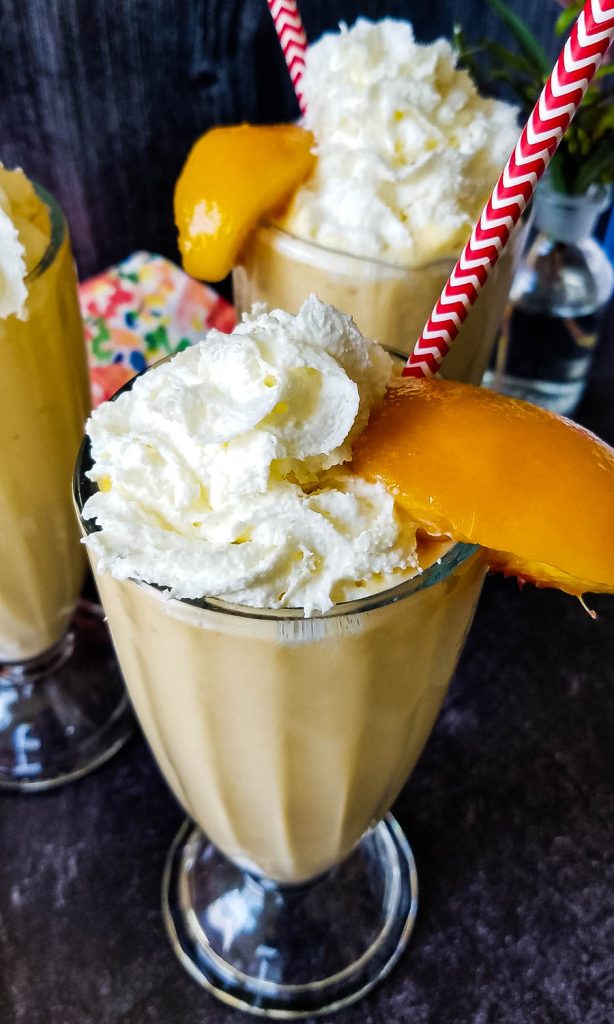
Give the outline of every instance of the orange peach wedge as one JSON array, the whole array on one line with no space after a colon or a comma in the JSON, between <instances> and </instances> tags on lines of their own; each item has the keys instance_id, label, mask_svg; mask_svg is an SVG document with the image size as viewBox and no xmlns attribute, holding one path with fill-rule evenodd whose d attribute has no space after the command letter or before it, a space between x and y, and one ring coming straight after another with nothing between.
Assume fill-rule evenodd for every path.
<instances>
[{"instance_id":1,"label":"orange peach wedge","mask_svg":"<svg viewBox=\"0 0 614 1024\"><path fill-rule=\"evenodd\" d=\"M176 185L174 200L175 219L179 233L179 244L185 270L197 279L220 281L232 269L247 238L262 217L283 208L299 185L313 170L316 159L312 152L315 142L311 133L295 125L256 126L244 125L215 128L203 135L193 146Z\"/></svg>"},{"instance_id":2,"label":"orange peach wedge","mask_svg":"<svg viewBox=\"0 0 614 1024\"><path fill-rule=\"evenodd\" d=\"M394 383L354 448L352 470L371 480L382 480L408 514L430 533L443 534L457 540L481 545L490 567L579 596L586 592L614 592L614 451L587 430L540 408L473 386L445 380L420 380L409 378Z\"/></svg>"}]
</instances>

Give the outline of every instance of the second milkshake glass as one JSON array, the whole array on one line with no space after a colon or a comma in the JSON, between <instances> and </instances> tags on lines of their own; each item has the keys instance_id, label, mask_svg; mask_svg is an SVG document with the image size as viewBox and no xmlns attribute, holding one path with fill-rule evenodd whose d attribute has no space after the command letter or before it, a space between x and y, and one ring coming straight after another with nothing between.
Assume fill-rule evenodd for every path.
<instances>
[{"instance_id":1,"label":"second milkshake glass","mask_svg":"<svg viewBox=\"0 0 614 1024\"><path fill-rule=\"evenodd\" d=\"M132 731L132 716L99 606L78 601L87 567L70 501L71 472L89 409L89 385L75 271L66 222L54 198L38 186L36 192L49 211L51 235L46 252L26 277L28 319L21 321L15 315L0 320L0 786L22 790L45 789L79 776L112 756Z\"/></svg>"},{"instance_id":2,"label":"second milkshake glass","mask_svg":"<svg viewBox=\"0 0 614 1024\"><path fill-rule=\"evenodd\" d=\"M265 610L232 605L215 599L196 601L170 599L155 586L98 575L97 581L122 669L140 722L167 781L190 816L170 851L164 880L163 903L166 926L176 953L193 978L228 1004L258 1014L286 1019L332 1011L361 997L392 968L408 941L416 913L417 885L412 853L399 827L388 811L424 746L444 698L476 606L485 570L476 548L457 544L422 574L388 590L335 606L326 614L305 618L300 609ZM75 498L79 514L95 486L85 476L91 465L88 441L84 443L75 474ZM97 528L81 519L84 533Z\"/></svg>"},{"instance_id":3,"label":"second milkshake glass","mask_svg":"<svg viewBox=\"0 0 614 1024\"><path fill-rule=\"evenodd\" d=\"M239 313L250 311L253 303L264 301L269 308L280 308L295 314L310 292L352 315L361 333L385 346L409 354L456 262L456 257L443 258L421 266L407 267L382 260L362 257L324 247L296 236L270 223L257 228L243 251L240 264L232 271L235 304ZM477 300L478 313L467 321L442 367L442 376L479 385L487 366L507 301L515 266L524 238L523 231L504 252L494 271L487 287Z\"/></svg>"}]
</instances>

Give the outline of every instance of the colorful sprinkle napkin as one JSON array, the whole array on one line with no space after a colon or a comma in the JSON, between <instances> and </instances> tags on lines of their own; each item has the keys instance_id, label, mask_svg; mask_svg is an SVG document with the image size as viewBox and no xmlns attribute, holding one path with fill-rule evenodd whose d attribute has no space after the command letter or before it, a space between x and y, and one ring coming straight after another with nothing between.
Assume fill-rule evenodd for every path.
<instances>
[{"instance_id":1,"label":"colorful sprinkle napkin","mask_svg":"<svg viewBox=\"0 0 614 1024\"><path fill-rule=\"evenodd\" d=\"M100 274L81 283L79 288L92 386L92 398L94 407L107 399L132 376L157 360L181 350L201 339L208 330L214 327L226 333L232 330L236 322L235 309L214 290L194 280L166 258L146 252L137 252Z\"/></svg>"}]
</instances>

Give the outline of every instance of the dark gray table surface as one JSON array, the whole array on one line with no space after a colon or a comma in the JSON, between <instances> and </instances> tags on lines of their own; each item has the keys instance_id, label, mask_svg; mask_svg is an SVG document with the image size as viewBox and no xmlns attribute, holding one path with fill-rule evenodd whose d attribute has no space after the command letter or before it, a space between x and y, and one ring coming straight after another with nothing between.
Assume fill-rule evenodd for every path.
<instances>
[{"instance_id":1,"label":"dark gray table surface","mask_svg":"<svg viewBox=\"0 0 614 1024\"><path fill-rule=\"evenodd\" d=\"M487 582L476 620L444 709L418 766L396 805L396 813L414 848L421 886L419 919L410 947L395 971L372 995L334 1018L340 1024L608 1024L614 1013L614 597L590 600L600 617L593 622L575 599L492 577ZM165 855L183 817L140 736L108 764L83 780L46 795L0 795L0 1024L235 1024L241 1017L207 995L184 973L167 943L160 910L160 884ZM609 346L579 418L614 443L614 359Z\"/></svg>"}]
</instances>

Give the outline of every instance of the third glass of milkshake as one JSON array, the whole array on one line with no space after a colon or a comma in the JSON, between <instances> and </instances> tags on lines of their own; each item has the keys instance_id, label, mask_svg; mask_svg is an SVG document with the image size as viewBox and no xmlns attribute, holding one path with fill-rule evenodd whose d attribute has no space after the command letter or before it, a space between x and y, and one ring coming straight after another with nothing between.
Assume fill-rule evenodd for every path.
<instances>
[{"instance_id":1,"label":"third glass of milkshake","mask_svg":"<svg viewBox=\"0 0 614 1024\"><path fill-rule=\"evenodd\" d=\"M508 104L480 97L467 72L456 68L454 50L444 38L427 45L416 44L410 23L388 19L375 23L360 18L351 29L325 35L308 49L303 84L307 113L303 123L316 137L318 159L315 173L296 193L287 211L254 231L233 274L234 297L240 313L259 301L295 312L310 292L352 314L361 332L384 345L409 353L423 328L482 207L517 138L516 111ZM507 247L478 303L480 312L468 320L442 369L442 375L478 384L482 379L503 313L521 239Z\"/></svg>"},{"instance_id":2,"label":"third glass of milkshake","mask_svg":"<svg viewBox=\"0 0 614 1024\"><path fill-rule=\"evenodd\" d=\"M99 764L118 748L131 731L131 714L98 606L82 604L76 622L75 613L86 570L70 500L71 471L90 406L87 368L74 265L66 221L53 197L27 180L22 171L0 167L0 786L32 791L62 783Z\"/></svg>"},{"instance_id":3,"label":"third glass of milkshake","mask_svg":"<svg viewBox=\"0 0 614 1024\"><path fill-rule=\"evenodd\" d=\"M409 845L388 810L420 754L445 695L480 593L485 568L475 548L424 537L383 488L350 474L343 466L393 373L393 361L379 346L363 338L349 318L311 296L295 317L279 310L246 318L228 337L213 330L202 344L151 370L92 416L75 477L75 494L83 530L117 651L140 722L168 782L193 821L181 831L170 853L164 885L164 917L176 952L195 979L232 1006L281 1018L321 1013L355 1001L389 971L407 942L416 912L417 878Z\"/></svg>"}]
</instances>

